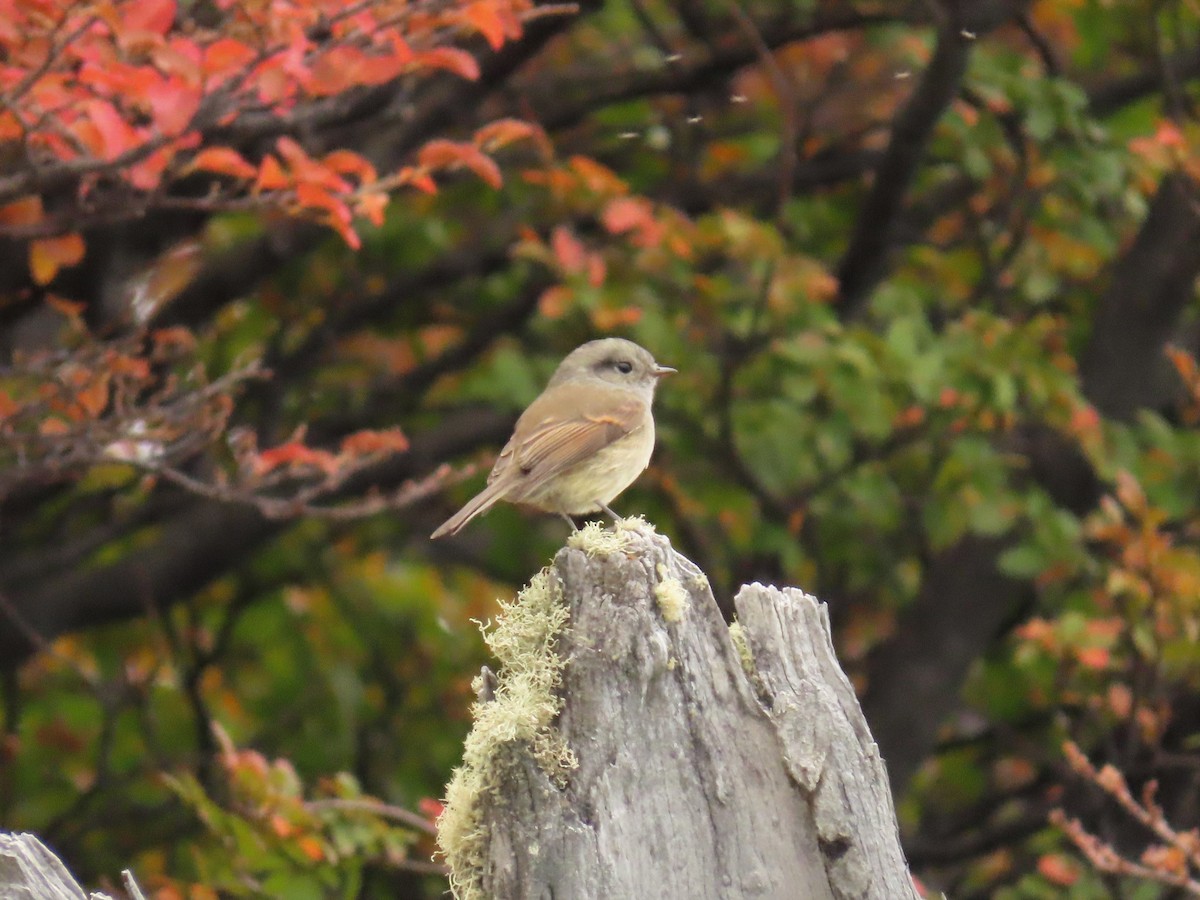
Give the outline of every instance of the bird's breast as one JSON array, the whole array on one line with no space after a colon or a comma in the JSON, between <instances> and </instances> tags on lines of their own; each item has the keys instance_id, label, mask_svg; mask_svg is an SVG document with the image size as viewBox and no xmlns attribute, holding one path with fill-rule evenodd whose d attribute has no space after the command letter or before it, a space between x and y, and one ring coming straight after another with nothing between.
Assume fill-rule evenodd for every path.
<instances>
[{"instance_id":1,"label":"bird's breast","mask_svg":"<svg viewBox=\"0 0 1200 900\"><path fill-rule=\"evenodd\" d=\"M632 484L648 465L654 448L655 436L652 417L646 416L647 421L632 432L604 447L589 458L550 478L521 501L549 512L579 515L600 510L599 503L607 504Z\"/></svg>"}]
</instances>

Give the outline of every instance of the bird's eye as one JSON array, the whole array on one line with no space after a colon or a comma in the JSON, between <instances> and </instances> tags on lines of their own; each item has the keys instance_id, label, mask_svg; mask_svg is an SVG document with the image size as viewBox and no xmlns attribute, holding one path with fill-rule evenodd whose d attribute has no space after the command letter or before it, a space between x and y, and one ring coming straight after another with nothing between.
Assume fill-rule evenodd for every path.
<instances>
[{"instance_id":1,"label":"bird's eye","mask_svg":"<svg viewBox=\"0 0 1200 900\"><path fill-rule=\"evenodd\" d=\"M628 374L632 372L633 366L631 362L627 361L619 361L615 363L615 369L622 374Z\"/></svg>"}]
</instances>

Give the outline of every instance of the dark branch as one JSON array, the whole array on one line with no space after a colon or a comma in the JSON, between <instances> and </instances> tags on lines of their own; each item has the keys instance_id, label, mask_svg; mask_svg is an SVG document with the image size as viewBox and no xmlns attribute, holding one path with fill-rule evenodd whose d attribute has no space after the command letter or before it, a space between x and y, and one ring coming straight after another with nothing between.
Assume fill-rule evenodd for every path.
<instances>
[{"instance_id":1,"label":"dark branch","mask_svg":"<svg viewBox=\"0 0 1200 900\"><path fill-rule=\"evenodd\" d=\"M1140 409L1158 406L1167 400L1176 382L1162 351L1194 294L1194 285L1200 271L1200 201L1195 184L1181 174L1164 178L1134 243L1114 268L1109 286L1096 307L1091 336L1082 356L1080 369L1084 394L1105 415L1120 419L1129 418Z\"/></svg>"},{"instance_id":2,"label":"dark branch","mask_svg":"<svg viewBox=\"0 0 1200 900\"><path fill-rule=\"evenodd\" d=\"M645 97L691 92L721 82L740 69L760 61L760 50L753 41L744 36L724 40L717 46L681 52L677 61L650 71L632 67L603 72L603 77L591 71L554 81L530 85L520 98L532 107L536 119L547 129L559 130L573 127L598 108ZM865 28L870 26L912 20L889 13L867 13L851 10L833 10L804 21L790 19L757 25L765 47L775 49L833 32Z\"/></svg>"},{"instance_id":3,"label":"dark branch","mask_svg":"<svg viewBox=\"0 0 1200 900\"><path fill-rule=\"evenodd\" d=\"M855 231L837 267L840 289L837 305L843 318L851 318L861 311L870 293L883 277L906 194L922 161L936 123L959 92L974 40L952 23L939 33L935 52L914 93L897 117L889 145L876 172L873 186L858 214Z\"/></svg>"},{"instance_id":4,"label":"dark branch","mask_svg":"<svg viewBox=\"0 0 1200 900\"><path fill-rule=\"evenodd\" d=\"M94 568L75 567L43 580L35 587L9 597L22 622L47 641L74 630L95 627L143 615L148 608L163 608L183 599L235 567L286 527L286 523L268 520L251 507L198 500L161 526L155 541L110 564ZM446 417L437 428L414 439L411 451L383 464L369 475L382 488L392 487L428 471L441 461L470 451L483 444L503 441L512 425L511 417L501 413L486 415L476 412ZM36 648L27 633L0 614L0 668L16 667ZM347 485L347 491L362 490L365 477Z\"/></svg>"}]
</instances>

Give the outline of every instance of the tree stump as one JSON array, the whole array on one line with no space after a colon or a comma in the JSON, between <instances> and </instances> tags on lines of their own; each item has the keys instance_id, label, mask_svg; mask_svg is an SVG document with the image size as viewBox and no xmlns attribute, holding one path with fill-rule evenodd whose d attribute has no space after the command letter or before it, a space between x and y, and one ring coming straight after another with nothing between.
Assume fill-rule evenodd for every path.
<instances>
[{"instance_id":1,"label":"tree stump","mask_svg":"<svg viewBox=\"0 0 1200 900\"><path fill-rule=\"evenodd\" d=\"M727 628L703 573L641 520L625 520L608 532L593 524L578 532L485 633L503 667L495 684L483 684L462 765L450 783L438 834L459 900L530 898L573 900L640 898L798 898L804 900L831 898L917 898L900 845L886 771L854 693L834 656L826 607L799 590L745 585L735 599L738 622Z\"/></svg>"},{"instance_id":2,"label":"tree stump","mask_svg":"<svg viewBox=\"0 0 1200 900\"><path fill-rule=\"evenodd\" d=\"M108 895L96 892L90 893L80 886L63 863L33 834L0 832L0 900L112 900Z\"/></svg>"}]
</instances>

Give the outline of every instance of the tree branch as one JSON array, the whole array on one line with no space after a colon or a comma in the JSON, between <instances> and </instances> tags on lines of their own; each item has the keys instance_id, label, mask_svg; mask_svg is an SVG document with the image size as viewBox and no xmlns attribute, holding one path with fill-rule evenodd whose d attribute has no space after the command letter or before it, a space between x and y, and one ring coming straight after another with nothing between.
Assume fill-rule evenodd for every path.
<instances>
[{"instance_id":1,"label":"tree branch","mask_svg":"<svg viewBox=\"0 0 1200 900\"><path fill-rule=\"evenodd\" d=\"M1162 352L1194 294L1193 286L1200 271L1200 200L1195 183L1182 174L1168 175L1160 185L1136 239L1112 272L1110 284L1096 307L1090 338L1081 358L1080 372L1084 394L1102 413L1117 419L1130 419L1139 409L1156 407L1166 401L1177 382Z\"/></svg>"},{"instance_id":2,"label":"tree branch","mask_svg":"<svg viewBox=\"0 0 1200 900\"><path fill-rule=\"evenodd\" d=\"M840 288L837 304L842 318L851 318L860 313L871 292L884 276L904 199L922 161L936 123L959 92L974 39L957 24L952 23L940 29L934 54L912 96L897 116L889 145L875 174L873 185L857 216L855 230L837 268Z\"/></svg>"},{"instance_id":3,"label":"tree branch","mask_svg":"<svg viewBox=\"0 0 1200 900\"><path fill-rule=\"evenodd\" d=\"M69 632L144 615L147 607L162 608L183 599L240 563L288 525L267 519L256 508L198 499L159 527L155 541L110 564L94 568L75 568L55 573L8 598L23 622L46 642ZM414 439L410 451L347 483L346 493L363 489L363 482L370 477L380 487L395 486L430 470L444 459L467 452L483 443L504 441L511 428L511 417L503 414L483 415L476 411L446 417L437 428ZM36 647L26 634L0 612L0 667L17 667Z\"/></svg>"}]
</instances>

